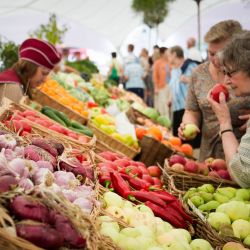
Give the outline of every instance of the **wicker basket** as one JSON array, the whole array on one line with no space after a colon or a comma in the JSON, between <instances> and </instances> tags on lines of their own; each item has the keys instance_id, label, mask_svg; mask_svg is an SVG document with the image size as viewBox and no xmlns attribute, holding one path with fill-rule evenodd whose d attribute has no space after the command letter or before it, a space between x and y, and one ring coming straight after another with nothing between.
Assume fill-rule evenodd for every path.
<instances>
[{"instance_id":1,"label":"wicker basket","mask_svg":"<svg viewBox=\"0 0 250 250\"><path fill-rule=\"evenodd\" d=\"M212 177L199 174L190 173L183 171L176 171L172 169L169 167L168 160L165 160L163 176L164 185L169 188L167 189L172 192L182 193L188 190L189 188L194 187L198 187L204 184L210 183L211 184L216 187L221 186L228 186L239 187L235 182L218 178L214 178Z\"/></svg>"},{"instance_id":2,"label":"wicker basket","mask_svg":"<svg viewBox=\"0 0 250 250\"><path fill-rule=\"evenodd\" d=\"M34 101L30 100L28 96L23 96L20 101L19 104L20 105L26 109L32 109L31 105L33 104L34 105L34 109L38 111L40 111L42 107L43 106L38 103Z\"/></svg>"},{"instance_id":3,"label":"wicker basket","mask_svg":"<svg viewBox=\"0 0 250 250\"><path fill-rule=\"evenodd\" d=\"M224 245L228 242L236 242L242 244L243 244L238 238L231 236L220 234L210 226L205 217L192 203L191 201L188 201L188 206L186 203L185 208L185 209L195 222L195 237L197 238L201 238L207 240L212 246L218 250L220 249L221 250Z\"/></svg>"},{"instance_id":4,"label":"wicker basket","mask_svg":"<svg viewBox=\"0 0 250 250\"><path fill-rule=\"evenodd\" d=\"M83 116L71 109L61 104L54 99L49 96L43 92L38 89L36 89L32 95L32 99L33 99L37 102L43 106L49 106L55 109L64 113L71 119L73 119L83 124L86 124L88 120L87 118Z\"/></svg>"},{"instance_id":5,"label":"wicker basket","mask_svg":"<svg viewBox=\"0 0 250 250\"><path fill-rule=\"evenodd\" d=\"M96 138L95 136L91 137L85 136L89 138L88 142L84 143L62 134L44 127L29 120L27 120L32 127L32 131L36 134L37 134L43 137L52 137L57 139L66 145L70 145L74 147L75 148L82 148L82 147L90 149L94 149L94 148L96 144ZM8 101L4 107L1 107L0 112L0 121L6 120L7 119L12 115L14 110L24 111L26 108L12 102ZM51 119L46 116L40 113L38 113L39 116L47 119ZM50 120L55 123L57 123L53 120ZM81 135L83 134L78 134Z\"/></svg>"},{"instance_id":6,"label":"wicker basket","mask_svg":"<svg viewBox=\"0 0 250 250\"><path fill-rule=\"evenodd\" d=\"M109 145L107 146L110 147L104 150L107 150L112 149L110 150L119 153L121 153L131 158L134 158L140 151L128 146L105 133L99 129L90 122L88 122L88 127L92 129L97 138L97 141L100 141L102 145L101 146Z\"/></svg>"},{"instance_id":7,"label":"wicker basket","mask_svg":"<svg viewBox=\"0 0 250 250\"><path fill-rule=\"evenodd\" d=\"M73 205L67 200L63 197L56 194L55 193L45 189L41 190L38 188L34 188L25 194L33 199L38 201L42 203L47 206L47 207L67 216L74 227L86 240L87 244L87 249L96 250L104 250L108 249L113 250L117 249L111 240L107 237L102 236L99 232L98 227L90 216L84 214L78 206ZM0 222L3 229L0 232L0 249L18 249L37 250L42 249L35 246L29 242L11 234L7 233L5 229L10 226L15 229L15 224L5 208L8 204L10 200L14 197L18 195L24 195L22 191L17 190L15 191L5 192L0 195L1 210L0 217L1 218Z\"/></svg>"},{"instance_id":8,"label":"wicker basket","mask_svg":"<svg viewBox=\"0 0 250 250\"><path fill-rule=\"evenodd\" d=\"M141 149L141 153L139 157L138 156L138 160L142 162L148 166L157 164L157 163L161 165L162 167L164 164L164 160L169 157L173 154L175 153L172 149L167 146L159 141L151 137L145 136L144 136L140 142Z\"/></svg>"}]
</instances>

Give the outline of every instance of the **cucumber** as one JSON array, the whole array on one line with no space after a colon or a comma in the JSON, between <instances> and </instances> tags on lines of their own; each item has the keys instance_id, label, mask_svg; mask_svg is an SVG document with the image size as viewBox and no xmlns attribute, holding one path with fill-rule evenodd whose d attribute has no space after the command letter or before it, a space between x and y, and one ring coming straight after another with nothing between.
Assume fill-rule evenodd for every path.
<instances>
[{"instance_id":1,"label":"cucumber","mask_svg":"<svg viewBox=\"0 0 250 250\"><path fill-rule=\"evenodd\" d=\"M74 120L71 120L71 127L78 129L84 129L87 127Z\"/></svg>"},{"instance_id":2,"label":"cucumber","mask_svg":"<svg viewBox=\"0 0 250 250\"><path fill-rule=\"evenodd\" d=\"M48 109L47 109L43 111L43 115L44 114L53 120L59 123L65 127L67 127L67 126L64 121L57 116L52 110Z\"/></svg>"},{"instance_id":3,"label":"cucumber","mask_svg":"<svg viewBox=\"0 0 250 250\"><path fill-rule=\"evenodd\" d=\"M69 128L72 129L74 131L88 136L91 137L93 136L93 134L92 130L91 130L88 128L87 127L83 129L79 129L72 127Z\"/></svg>"},{"instance_id":4,"label":"cucumber","mask_svg":"<svg viewBox=\"0 0 250 250\"><path fill-rule=\"evenodd\" d=\"M68 115L66 115L62 112L55 110L54 111L54 112L60 119L64 121L64 123L68 126L66 127L70 127L71 126L71 122L69 118L66 116Z\"/></svg>"},{"instance_id":5,"label":"cucumber","mask_svg":"<svg viewBox=\"0 0 250 250\"><path fill-rule=\"evenodd\" d=\"M41 113L44 113L45 110L52 110L53 112L53 109L48 106L43 106L41 110Z\"/></svg>"}]
</instances>

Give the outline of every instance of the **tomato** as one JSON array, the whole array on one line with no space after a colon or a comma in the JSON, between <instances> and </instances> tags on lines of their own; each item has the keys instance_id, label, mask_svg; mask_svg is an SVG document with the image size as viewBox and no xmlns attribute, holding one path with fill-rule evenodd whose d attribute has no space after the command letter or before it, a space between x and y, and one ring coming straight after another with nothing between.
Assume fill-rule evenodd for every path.
<instances>
[{"instance_id":1,"label":"tomato","mask_svg":"<svg viewBox=\"0 0 250 250\"><path fill-rule=\"evenodd\" d=\"M150 176L155 177L160 177L161 175L161 169L157 166L149 166L147 169Z\"/></svg>"}]
</instances>

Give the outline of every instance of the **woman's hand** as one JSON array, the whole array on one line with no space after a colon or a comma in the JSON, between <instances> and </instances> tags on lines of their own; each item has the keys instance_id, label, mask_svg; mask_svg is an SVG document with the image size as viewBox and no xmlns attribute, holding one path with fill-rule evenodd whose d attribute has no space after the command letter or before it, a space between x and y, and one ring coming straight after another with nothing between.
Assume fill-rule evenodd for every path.
<instances>
[{"instance_id":1,"label":"woman's hand","mask_svg":"<svg viewBox=\"0 0 250 250\"><path fill-rule=\"evenodd\" d=\"M182 122L179 127L178 130L178 136L181 140L185 141L188 139L184 136L183 131L185 128L186 124L187 124L189 123L184 123ZM200 133L200 129L195 125L197 129L196 130L197 133Z\"/></svg>"},{"instance_id":2,"label":"woman's hand","mask_svg":"<svg viewBox=\"0 0 250 250\"><path fill-rule=\"evenodd\" d=\"M232 128L230 112L229 113L229 109L226 103L226 98L224 93L220 93L219 99L220 103L219 103L212 99L211 94L211 90L210 90L207 96L207 99L211 106L219 122L221 130L230 129Z\"/></svg>"}]
</instances>

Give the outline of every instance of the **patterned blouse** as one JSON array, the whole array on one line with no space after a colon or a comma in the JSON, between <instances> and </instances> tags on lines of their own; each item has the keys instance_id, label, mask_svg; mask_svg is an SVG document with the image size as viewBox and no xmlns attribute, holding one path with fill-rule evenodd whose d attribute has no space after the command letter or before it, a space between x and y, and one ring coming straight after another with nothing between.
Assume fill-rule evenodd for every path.
<instances>
[{"instance_id":1,"label":"patterned blouse","mask_svg":"<svg viewBox=\"0 0 250 250\"><path fill-rule=\"evenodd\" d=\"M219 158L225 158L223 150L222 143L221 139L219 135L219 124L217 119L211 107L206 98L209 91L216 83L212 78L209 72L208 65L209 67L209 62L205 62L197 67L193 72L192 76L192 80L190 84L186 101L186 110L197 111L201 112L202 122L202 134L200 152L200 161L204 161L206 159L210 157ZM239 120L238 117L242 113L241 109L250 109L250 97L235 97L230 89L230 99L227 103L230 110L232 123L233 127L234 133L238 140L239 141L242 136L245 132L239 131L239 127L245 123L245 121Z\"/></svg>"}]
</instances>

